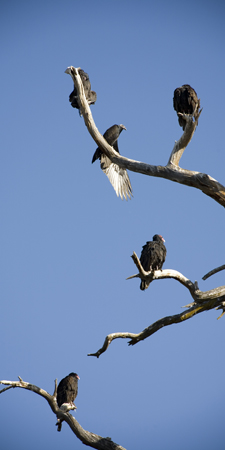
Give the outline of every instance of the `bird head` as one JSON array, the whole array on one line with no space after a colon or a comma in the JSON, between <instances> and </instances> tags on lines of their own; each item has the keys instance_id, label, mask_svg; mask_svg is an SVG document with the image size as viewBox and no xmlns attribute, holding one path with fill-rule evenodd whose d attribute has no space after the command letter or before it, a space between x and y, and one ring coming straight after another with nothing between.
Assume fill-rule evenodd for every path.
<instances>
[{"instance_id":1,"label":"bird head","mask_svg":"<svg viewBox=\"0 0 225 450\"><path fill-rule=\"evenodd\" d=\"M78 379L79 381L80 378L77 373L72 373L74 372L71 373L68 375Z\"/></svg>"},{"instance_id":2,"label":"bird head","mask_svg":"<svg viewBox=\"0 0 225 450\"><path fill-rule=\"evenodd\" d=\"M153 241L160 241L160 240L164 242L165 242L165 239L160 235L154 235L153 237Z\"/></svg>"}]
</instances>

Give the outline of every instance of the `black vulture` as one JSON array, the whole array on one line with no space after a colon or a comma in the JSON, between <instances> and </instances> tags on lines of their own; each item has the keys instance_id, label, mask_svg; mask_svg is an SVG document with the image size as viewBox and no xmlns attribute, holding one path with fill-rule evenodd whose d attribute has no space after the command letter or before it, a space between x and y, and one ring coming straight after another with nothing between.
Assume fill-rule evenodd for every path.
<instances>
[{"instance_id":1,"label":"black vulture","mask_svg":"<svg viewBox=\"0 0 225 450\"><path fill-rule=\"evenodd\" d=\"M195 110L196 106L197 106L196 112L199 112L198 111L200 107L200 99L198 99L196 91L189 85L187 84L175 89L174 94L173 101L173 105L176 112L188 114L193 114ZM184 130L185 129L186 121L184 118L178 115L178 118L179 124L183 129Z\"/></svg>"},{"instance_id":2,"label":"black vulture","mask_svg":"<svg viewBox=\"0 0 225 450\"><path fill-rule=\"evenodd\" d=\"M95 103L97 99L97 93L91 90L91 85L90 80L88 74L83 71L83 70L79 68L78 72L81 78L83 84L85 96L87 100L89 105ZM79 104L77 98L77 91L74 83L74 89L71 93L69 97L69 101L70 101L72 107L79 109ZM71 66L66 69L65 73L70 74L72 78L73 82L74 82L75 76L75 70L73 66Z\"/></svg>"},{"instance_id":3,"label":"black vulture","mask_svg":"<svg viewBox=\"0 0 225 450\"><path fill-rule=\"evenodd\" d=\"M57 391L57 403L59 407L59 408L67 410L70 408L66 408L67 405L67 407L71 406L75 406L74 401L77 396L78 392L78 379L80 379L78 375L77 374L72 372L67 376L61 380L58 386ZM56 425L58 426L58 431L61 431L62 422L59 418ZM65 408L61 406L66 403Z\"/></svg>"},{"instance_id":4,"label":"black vulture","mask_svg":"<svg viewBox=\"0 0 225 450\"><path fill-rule=\"evenodd\" d=\"M111 161L102 151L98 146L95 152L92 159L92 163L99 159L101 168L107 176L109 180L116 192L118 197L120 194L121 199L125 198L127 201L127 195L130 199L132 195L132 189L129 177L126 170L121 168L116 164ZM115 124L106 130L103 136L109 144L113 147L115 151L119 153L118 144L117 140L121 132L127 128L123 125L119 125Z\"/></svg>"},{"instance_id":5,"label":"black vulture","mask_svg":"<svg viewBox=\"0 0 225 450\"><path fill-rule=\"evenodd\" d=\"M153 241L149 241L143 246L140 261L143 268L146 272L158 270L161 270L163 265L165 261L167 251L164 244L165 240L161 235L153 235ZM140 289L143 290L147 289L149 285L149 282L142 280L140 285Z\"/></svg>"}]
</instances>

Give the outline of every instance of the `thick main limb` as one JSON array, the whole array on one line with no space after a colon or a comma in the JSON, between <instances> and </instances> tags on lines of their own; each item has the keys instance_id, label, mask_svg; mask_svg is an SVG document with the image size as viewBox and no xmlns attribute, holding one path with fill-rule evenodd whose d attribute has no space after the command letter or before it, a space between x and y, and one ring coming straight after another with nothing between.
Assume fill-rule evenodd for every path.
<instances>
[{"instance_id":1,"label":"thick main limb","mask_svg":"<svg viewBox=\"0 0 225 450\"><path fill-rule=\"evenodd\" d=\"M197 114L197 119L193 121L191 116L187 118L187 124L184 132L180 139L176 142L166 166L155 166L126 158L118 154L105 140L97 128L94 122L91 111L85 96L82 82L77 70L75 68L75 77L74 81L77 90L81 113L89 132L96 143L102 150L113 162L124 169L150 176L159 177L163 178L201 190L206 195L212 198L220 204L225 207L225 187L209 175L202 173L183 169L178 166L181 157L185 149L191 140L197 125L197 120L200 115L201 111Z\"/></svg>"}]
</instances>

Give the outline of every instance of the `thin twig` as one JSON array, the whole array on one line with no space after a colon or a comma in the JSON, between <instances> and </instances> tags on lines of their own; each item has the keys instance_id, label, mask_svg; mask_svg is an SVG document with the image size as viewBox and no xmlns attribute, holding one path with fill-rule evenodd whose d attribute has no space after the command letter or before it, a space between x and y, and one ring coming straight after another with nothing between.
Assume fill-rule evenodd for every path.
<instances>
[{"instance_id":1,"label":"thin twig","mask_svg":"<svg viewBox=\"0 0 225 450\"><path fill-rule=\"evenodd\" d=\"M14 387L12 386L10 386L5 388L1 390L0 389L0 394L4 392L5 391L9 390L10 389Z\"/></svg>"},{"instance_id":2,"label":"thin twig","mask_svg":"<svg viewBox=\"0 0 225 450\"><path fill-rule=\"evenodd\" d=\"M205 280L216 273L217 273L225 269L225 265L222 265L212 270L202 277L203 280Z\"/></svg>"}]
</instances>

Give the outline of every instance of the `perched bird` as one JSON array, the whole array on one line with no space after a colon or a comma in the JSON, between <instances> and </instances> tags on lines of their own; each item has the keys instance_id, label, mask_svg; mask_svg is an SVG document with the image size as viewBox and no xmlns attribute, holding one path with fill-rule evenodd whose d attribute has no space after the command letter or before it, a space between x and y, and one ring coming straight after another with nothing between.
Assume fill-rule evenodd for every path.
<instances>
[{"instance_id":1,"label":"perched bird","mask_svg":"<svg viewBox=\"0 0 225 450\"><path fill-rule=\"evenodd\" d=\"M143 268L146 272L158 270L161 270L163 265L165 261L167 251L164 244L165 240L161 235L153 235L153 241L149 241L143 246L140 261ZM142 280L140 285L140 289L143 290L147 289L150 283L144 280Z\"/></svg>"},{"instance_id":2,"label":"perched bird","mask_svg":"<svg viewBox=\"0 0 225 450\"><path fill-rule=\"evenodd\" d=\"M83 84L85 96L87 100L89 105L95 103L97 99L97 93L91 90L91 85L90 80L88 74L83 71L83 70L79 68L78 72L81 78ZM74 83L74 90L71 93L69 97L69 101L70 101L72 107L79 109L79 105L78 100L77 91ZM72 65L66 69L65 73L71 75L73 82L74 82L75 77L75 69Z\"/></svg>"},{"instance_id":3,"label":"perched bird","mask_svg":"<svg viewBox=\"0 0 225 450\"><path fill-rule=\"evenodd\" d=\"M78 393L78 382L79 376L75 373L70 373L70 374L61 380L58 386L57 391L57 403L60 408L66 411L68 411L69 410L71 406L76 408L75 404L73 403ZM59 418L56 425L58 426L58 431L61 431L62 423L62 422ZM65 407L61 406L65 404L66 404Z\"/></svg>"},{"instance_id":4,"label":"perched bird","mask_svg":"<svg viewBox=\"0 0 225 450\"><path fill-rule=\"evenodd\" d=\"M116 164L111 161L102 151L98 146L95 152L92 159L92 163L99 159L101 168L107 176L109 180L116 192L117 196L120 196L122 200L124 196L127 201L127 195L130 199L132 195L132 189L128 174L126 170L121 168ZM123 124L119 125L115 124L106 130L103 136L109 144L113 147L115 151L119 153L118 144L117 140L122 130L126 130L126 128Z\"/></svg>"},{"instance_id":5,"label":"perched bird","mask_svg":"<svg viewBox=\"0 0 225 450\"><path fill-rule=\"evenodd\" d=\"M177 112L188 114L193 114L197 104L197 113L200 107L200 99L198 99L196 91L189 85L187 84L175 89L174 94L173 101L173 105L176 112L179 113ZM178 116L179 125L185 130L186 120L180 116Z\"/></svg>"}]
</instances>

